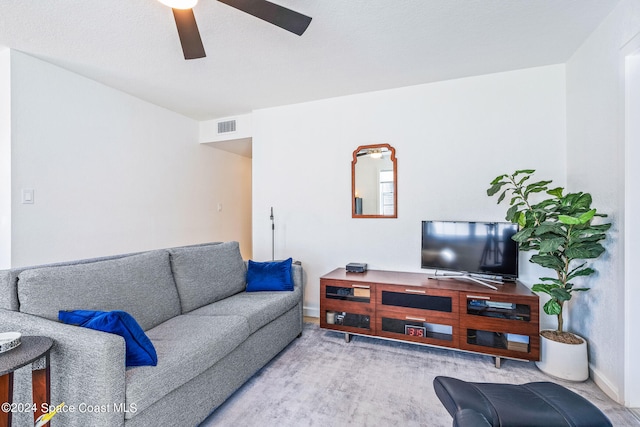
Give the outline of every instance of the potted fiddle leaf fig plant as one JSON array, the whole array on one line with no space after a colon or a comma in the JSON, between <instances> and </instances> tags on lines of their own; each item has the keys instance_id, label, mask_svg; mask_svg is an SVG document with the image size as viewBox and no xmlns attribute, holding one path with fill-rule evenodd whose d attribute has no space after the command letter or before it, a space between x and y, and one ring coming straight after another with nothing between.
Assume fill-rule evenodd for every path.
<instances>
[{"instance_id":1,"label":"potted fiddle leaf fig plant","mask_svg":"<svg viewBox=\"0 0 640 427\"><path fill-rule=\"evenodd\" d=\"M535 251L529 261L556 272L556 277L541 277L540 282L531 287L534 292L547 294L550 298L543 306L544 313L557 317L557 330L541 330L541 359L537 364L541 370L554 376L570 380L580 381L588 379L588 365L585 339L564 330L564 314L565 303L570 300L575 292L585 292L590 288L574 284L575 279L588 277L596 272L588 266L586 260L597 258L606 251L601 243L606 237L611 223L594 224L593 220L598 217L607 217L591 207L593 197L588 193L581 192L565 194L562 187L550 188L551 180L530 182L535 170L525 169L496 177L487 192L490 197L499 194L498 203L508 199L510 206L506 214L506 220L519 224L519 231L512 237L523 251ZM556 347L575 354L560 356L557 362L551 353ZM547 197L534 202L534 198L540 199L541 193Z\"/></svg>"}]
</instances>

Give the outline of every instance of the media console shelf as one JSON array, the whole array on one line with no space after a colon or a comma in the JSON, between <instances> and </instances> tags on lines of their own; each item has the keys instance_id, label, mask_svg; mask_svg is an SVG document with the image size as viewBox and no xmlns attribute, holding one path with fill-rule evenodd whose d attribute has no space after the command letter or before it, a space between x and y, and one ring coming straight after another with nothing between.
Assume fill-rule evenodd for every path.
<instances>
[{"instance_id":1,"label":"media console shelf","mask_svg":"<svg viewBox=\"0 0 640 427\"><path fill-rule=\"evenodd\" d=\"M496 366L500 367L500 357L538 361L540 352L539 323L539 298L521 283L505 283L494 290L452 278L434 278L428 274L370 270L364 273L351 273L339 268L321 277L320 324L322 328L345 332L345 340L349 342L351 334L366 335L487 354L495 357Z\"/></svg>"}]
</instances>

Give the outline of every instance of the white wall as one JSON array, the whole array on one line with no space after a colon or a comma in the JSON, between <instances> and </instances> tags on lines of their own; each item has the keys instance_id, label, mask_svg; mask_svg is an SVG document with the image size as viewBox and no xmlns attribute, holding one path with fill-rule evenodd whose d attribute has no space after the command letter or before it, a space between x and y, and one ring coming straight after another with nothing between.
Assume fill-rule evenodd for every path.
<instances>
[{"instance_id":1,"label":"white wall","mask_svg":"<svg viewBox=\"0 0 640 427\"><path fill-rule=\"evenodd\" d=\"M251 172L250 159L199 144L199 123L193 120L148 103L22 53L11 51L12 93L12 265L17 266L218 240L239 240L244 256L251 256L250 210ZM23 188L35 189L35 205L20 204L20 193Z\"/></svg>"},{"instance_id":2,"label":"white wall","mask_svg":"<svg viewBox=\"0 0 640 427\"><path fill-rule=\"evenodd\" d=\"M625 386L624 399L627 406L638 408L640 404L640 367L637 363L635 355L640 354L640 340L637 340L637 329L632 326L640 324L640 313L636 309L636 301L640 300L640 285L636 279L635 261L640 257L640 230L635 219L640 215L640 170L636 167L640 162L640 123L637 119L640 115L640 35L634 37L634 42L625 58L626 79L625 86L625 179L625 231L624 254L625 295L624 299L625 309L625 358L624 362L625 376Z\"/></svg>"},{"instance_id":3,"label":"white wall","mask_svg":"<svg viewBox=\"0 0 640 427\"><path fill-rule=\"evenodd\" d=\"M253 117L253 250L256 259L271 259L271 238L269 207L273 206L276 219L276 258L293 257L301 260L306 271L305 305L307 314L319 315L319 276L350 262L367 262L372 269L420 271L421 220L503 220L507 207L486 196L486 190L494 176L520 168L536 168L541 178L550 178L563 186L565 174L565 72L563 64L545 67L488 75L255 111ZM398 219L351 219L351 154L359 145L388 143L395 147L398 161ZM525 281L536 277L525 263L522 269Z\"/></svg>"},{"instance_id":4,"label":"white wall","mask_svg":"<svg viewBox=\"0 0 640 427\"><path fill-rule=\"evenodd\" d=\"M613 222L612 237L607 245L608 254L593 265L600 273L589 281L592 291L580 297L580 304L572 304L573 315L569 327L588 338L590 361L594 379L604 389L618 401L624 401L623 386L626 381L640 381L640 378L626 378L624 370L624 308L625 295L624 288L624 194L625 190L624 133L624 62L620 51L640 30L640 0L623 0L602 24L576 52L567 64L567 127L568 149L567 168L568 184L571 189L592 192L597 209L609 214L609 220Z\"/></svg>"},{"instance_id":5,"label":"white wall","mask_svg":"<svg viewBox=\"0 0 640 427\"><path fill-rule=\"evenodd\" d=\"M0 49L0 269L8 268L11 264L11 98L10 75L10 53L9 49Z\"/></svg>"}]
</instances>

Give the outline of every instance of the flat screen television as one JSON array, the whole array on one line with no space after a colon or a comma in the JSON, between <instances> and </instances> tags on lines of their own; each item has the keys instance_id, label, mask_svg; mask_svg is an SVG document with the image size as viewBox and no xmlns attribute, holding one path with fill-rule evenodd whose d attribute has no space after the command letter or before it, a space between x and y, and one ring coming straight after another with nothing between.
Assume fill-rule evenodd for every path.
<instances>
[{"instance_id":1,"label":"flat screen television","mask_svg":"<svg viewBox=\"0 0 640 427\"><path fill-rule=\"evenodd\" d=\"M515 281L518 275L518 244L510 238L519 230L517 224L506 222L473 222L451 221L422 221L421 267L425 269L434 269L438 276L438 270L463 275L483 277L509 281Z\"/></svg>"}]
</instances>

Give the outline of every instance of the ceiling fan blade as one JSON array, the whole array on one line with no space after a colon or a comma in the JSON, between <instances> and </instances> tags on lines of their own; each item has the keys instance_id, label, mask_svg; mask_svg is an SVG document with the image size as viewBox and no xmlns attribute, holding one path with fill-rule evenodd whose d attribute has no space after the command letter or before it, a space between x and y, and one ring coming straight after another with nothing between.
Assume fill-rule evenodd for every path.
<instances>
[{"instance_id":1,"label":"ceiling fan blade","mask_svg":"<svg viewBox=\"0 0 640 427\"><path fill-rule=\"evenodd\" d=\"M185 60L201 58L206 56L193 11L192 9L172 9L183 51Z\"/></svg>"},{"instance_id":2,"label":"ceiling fan blade","mask_svg":"<svg viewBox=\"0 0 640 427\"><path fill-rule=\"evenodd\" d=\"M312 18L271 2L264 0L217 0L219 1L284 29L300 36L303 34L311 22Z\"/></svg>"}]
</instances>

